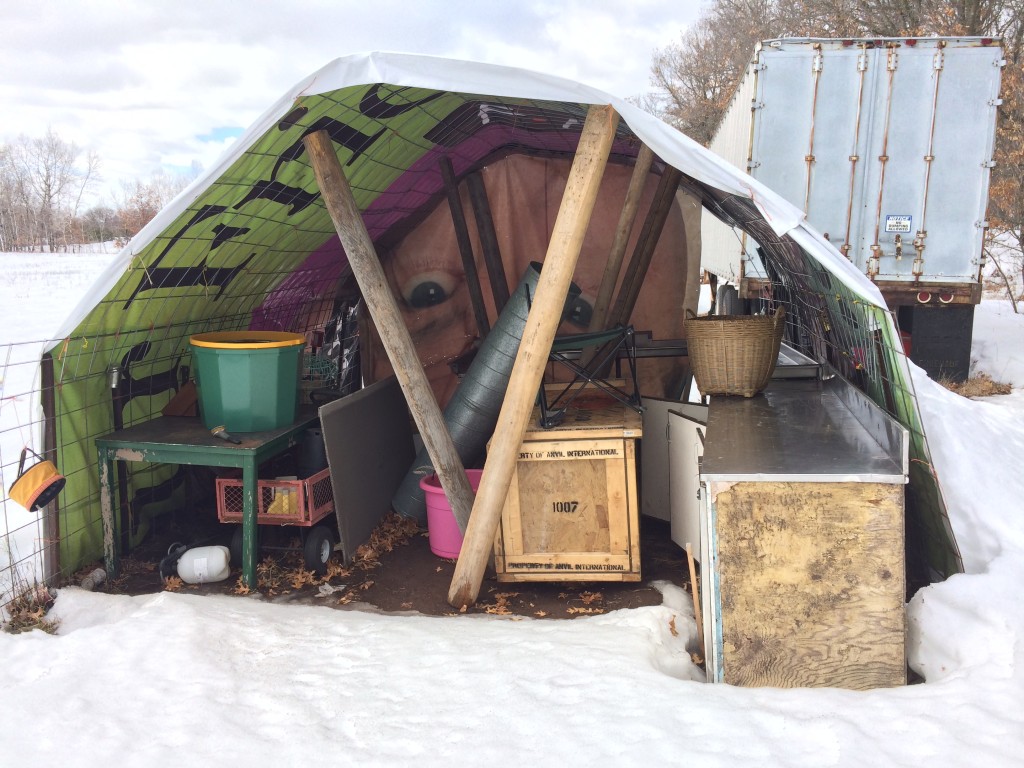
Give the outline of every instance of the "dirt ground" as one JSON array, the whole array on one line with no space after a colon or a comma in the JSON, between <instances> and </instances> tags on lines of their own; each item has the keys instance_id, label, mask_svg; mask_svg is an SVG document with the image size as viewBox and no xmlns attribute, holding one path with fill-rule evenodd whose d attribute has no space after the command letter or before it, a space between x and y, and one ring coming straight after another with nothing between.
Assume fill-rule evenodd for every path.
<instances>
[{"instance_id":1,"label":"dirt ground","mask_svg":"<svg viewBox=\"0 0 1024 768\"><path fill-rule=\"evenodd\" d=\"M377 528L370 542L359 550L352 565L343 568L338 554L332 560L325 578L317 578L303 568L294 529L261 530L261 547L258 569L258 588L249 593L277 603L299 603L440 616L455 613L446 600L456 561L437 557L430 550L426 531L417 528L414 522L391 515ZM498 583L492 571L485 575L478 602L465 612L567 619L621 609L661 604L661 593L650 585L652 581L665 580L690 590L686 553L670 540L669 523L644 517L641 523L641 581L631 583L595 582ZM181 530L159 531L122 561L121 575L100 587L107 592L138 595L167 590L201 594L246 594L240 583L240 568L235 567L226 581L203 585L183 584L175 576L165 582L159 574L159 562L174 542L227 544L231 533L230 527L216 524L196 538L194 520L190 525L193 537L182 537Z\"/></svg>"}]
</instances>

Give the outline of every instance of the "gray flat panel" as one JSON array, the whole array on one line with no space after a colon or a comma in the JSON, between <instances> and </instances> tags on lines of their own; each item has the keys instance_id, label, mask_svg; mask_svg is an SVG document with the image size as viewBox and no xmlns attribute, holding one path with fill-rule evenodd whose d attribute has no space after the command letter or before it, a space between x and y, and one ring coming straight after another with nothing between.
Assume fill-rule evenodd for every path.
<instances>
[{"instance_id":1,"label":"gray flat panel","mask_svg":"<svg viewBox=\"0 0 1024 768\"><path fill-rule=\"evenodd\" d=\"M349 564L357 548L366 541L383 516L390 511L392 498L414 457L411 427L406 403L396 377L391 377L321 407L319 411L333 487L336 513L344 562Z\"/></svg>"}]
</instances>

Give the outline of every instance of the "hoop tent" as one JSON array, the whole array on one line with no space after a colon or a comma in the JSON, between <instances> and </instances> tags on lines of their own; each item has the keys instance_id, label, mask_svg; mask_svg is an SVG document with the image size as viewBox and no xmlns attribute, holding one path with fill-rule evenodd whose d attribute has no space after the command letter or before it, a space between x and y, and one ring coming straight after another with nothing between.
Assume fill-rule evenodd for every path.
<instances>
[{"instance_id":1,"label":"hoop tent","mask_svg":"<svg viewBox=\"0 0 1024 768\"><path fill-rule=\"evenodd\" d=\"M674 129L619 98L559 77L511 68L421 56L377 53L340 58L302 81L265 112L210 170L183 192L128 244L69 315L44 358L44 377L52 367L52 398L44 392L47 440L68 480L58 512L63 571L103 555L94 439L116 427L111 404L111 371L129 360L133 394L119 418L126 424L157 416L183 378L191 334L252 328L304 333L331 312L339 297L353 294L351 274L306 155L302 137L322 129L330 136L370 235L411 322L422 323L412 337L434 341L445 333L428 312L457 316L442 305L468 289L462 271L432 269L431 254L455 252L441 163L449 161L457 181L482 170L508 278L518 279L517 259L539 259L589 105L610 104L620 116L605 181L613 225L637 154L644 144L656 155L645 194L649 200L668 166L682 172L674 208L636 306L633 323L662 337L681 336L683 307L696 304L699 229L700 206L748 232L760 245L805 352L838 370L911 430L911 468L907 538L918 543L934 577L960 571L959 559L929 458L905 358L892 319L875 287L808 225L795 207ZM147 516L182 499L174 466L134 470L129 480L135 502L134 536L144 535ZM425 343L419 357L437 372L429 379L442 406L457 382L448 365L471 345L480 328L466 324L442 353ZM595 215L578 269L598 271L608 257L606 216ZM398 264L419 258L430 277L427 302L416 298L423 281L410 286ZM374 336L364 338L364 377L372 380L386 373L386 365L374 359ZM661 301L672 307L648 322L643 312ZM662 387L673 372L660 371L651 380ZM488 295L485 309L493 320L496 304ZM494 288L480 261L481 284ZM483 233L472 230L478 255Z\"/></svg>"}]
</instances>

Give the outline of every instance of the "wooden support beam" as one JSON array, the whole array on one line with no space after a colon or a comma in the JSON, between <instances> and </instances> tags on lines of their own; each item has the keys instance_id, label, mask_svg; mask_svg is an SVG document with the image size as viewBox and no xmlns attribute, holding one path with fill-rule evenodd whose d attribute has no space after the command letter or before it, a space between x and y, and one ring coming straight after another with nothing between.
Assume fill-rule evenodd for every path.
<instances>
[{"instance_id":1,"label":"wooden support beam","mask_svg":"<svg viewBox=\"0 0 1024 768\"><path fill-rule=\"evenodd\" d=\"M618 279L629 238L632 230L645 184L653 162L653 153L646 145L642 145L637 157L613 240L606 266L594 305L589 331L594 332L605 330L611 300Z\"/></svg>"},{"instance_id":2,"label":"wooden support beam","mask_svg":"<svg viewBox=\"0 0 1024 768\"><path fill-rule=\"evenodd\" d=\"M473 252L471 240L453 167L450 159L446 155L438 161L449 205L467 284L480 338L486 337L490 329Z\"/></svg>"},{"instance_id":3,"label":"wooden support beam","mask_svg":"<svg viewBox=\"0 0 1024 768\"><path fill-rule=\"evenodd\" d=\"M496 315L500 315L510 296L509 290L487 195L483 180L479 172L475 172L466 177L469 194L475 217L496 310Z\"/></svg>"},{"instance_id":4,"label":"wooden support beam","mask_svg":"<svg viewBox=\"0 0 1024 768\"><path fill-rule=\"evenodd\" d=\"M476 601L522 442L532 411L574 271L593 210L614 137L618 116L611 106L590 107L554 226L533 302L528 316L482 476L448 596L449 603L458 608L471 605Z\"/></svg>"},{"instance_id":5,"label":"wooden support beam","mask_svg":"<svg viewBox=\"0 0 1024 768\"><path fill-rule=\"evenodd\" d=\"M43 509L43 574L45 583L55 587L61 574L60 495ZM58 460L57 451L56 412L55 395L56 390L53 358L50 353L43 353L41 361L41 375L44 428L43 457L57 465Z\"/></svg>"},{"instance_id":6,"label":"wooden support beam","mask_svg":"<svg viewBox=\"0 0 1024 768\"><path fill-rule=\"evenodd\" d=\"M704 642L703 619L703 615L695 566L694 558L692 552L692 546L690 542L686 542L685 549L687 556L692 600L694 609L697 637L702 658L706 658L706 651Z\"/></svg>"},{"instance_id":7,"label":"wooden support beam","mask_svg":"<svg viewBox=\"0 0 1024 768\"><path fill-rule=\"evenodd\" d=\"M460 527L468 522L473 503L473 494L462 464L397 305L329 136L324 130L305 136L304 143L326 206L331 216L366 305L375 324L433 465Z\"/></svg>"},{"instance_id":8,"label":"wooden support beam","mask_svg":"<svg viewBox=\"0 0 1024 768\"><path fill-rule=\"evenodd\" d=\"M628 324L642 285L676 193L682 173L670 165L663 172L653 200L636 245L610 316L610 324Z\"/></svg>"}]
</instances>

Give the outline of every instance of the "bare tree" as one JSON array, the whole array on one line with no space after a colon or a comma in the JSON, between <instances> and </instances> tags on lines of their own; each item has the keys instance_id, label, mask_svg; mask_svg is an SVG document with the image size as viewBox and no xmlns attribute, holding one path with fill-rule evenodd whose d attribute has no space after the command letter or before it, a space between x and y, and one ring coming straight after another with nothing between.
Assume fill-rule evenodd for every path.
<instances>
[{"instance_id":1,"label":"bare tree","mask_svg":"<svg viewBox=\"0 0 1024 768\"><path fill-rule=\"evenodd\" d=\"M758 42L767 39L791 36L828 36L851 35L858 31L850 0L797 0L788 3L777 0L716 0L692 27L681 35L680 41L654 53L651 82L660 90L661 99L654 103L654 111L702 144L709 142Z\"/></svg>"},{"instance_id":2,"label":"bare tree","mask_svg":"<svg viewBox=\"0 0 1024 768\"><path fill-rule=\"evenodd\" d=\"M4 228L6 247L27 248L55 251L69 244L69 236L85 191L98 179L99 160L95 153L89 152L82 159L82 151L76 144L66 142L49 129L43 137L31 138L23 135L3 147L0 156L0 220Z\"/></svg>"},{"instance_id":3,"label":"bare tree","mask_svg":"<svg viewBox=\"0 0 1024 768\"><path fill-rule=\"evenodd\" d=\"M161 171L146 180L137 179L123 182L120 196L116 196L117 214L119 225L116 238L124 243L136 234L174 197L189 184L198 171L194 168L191 174L170 175Z\"/></svg>"}]
</instances>

